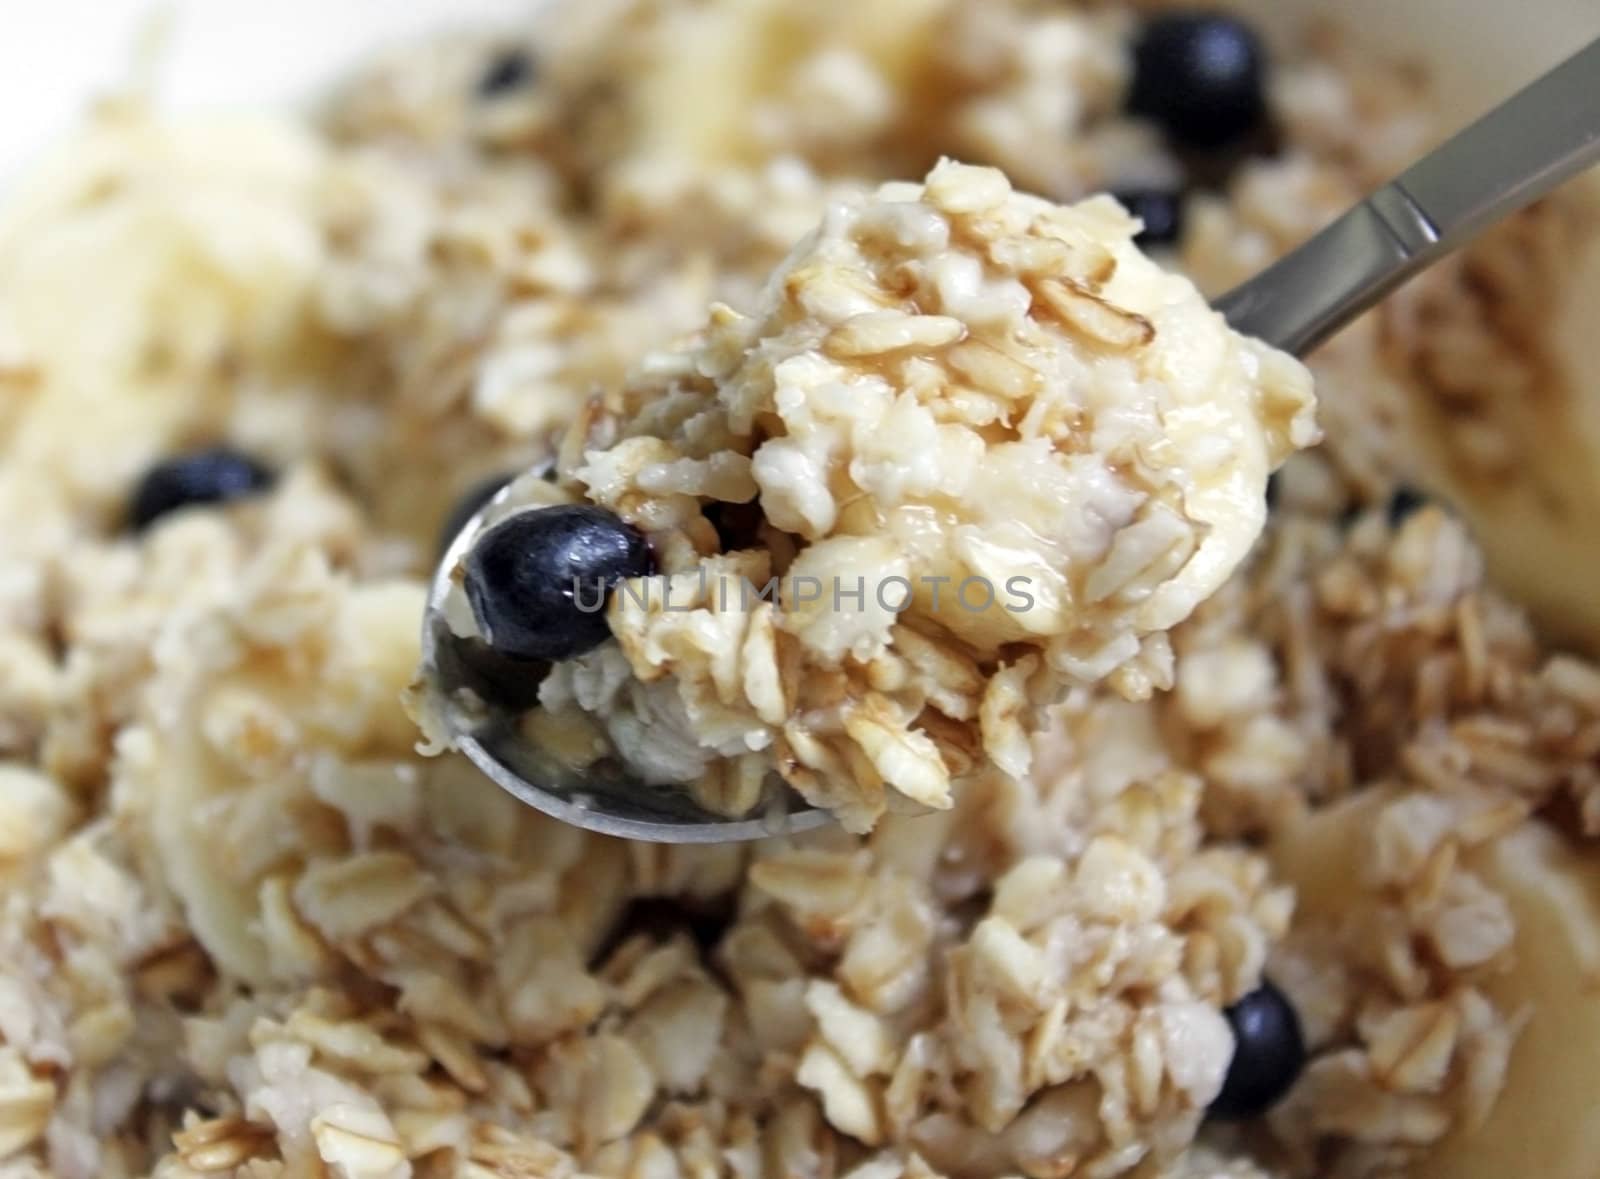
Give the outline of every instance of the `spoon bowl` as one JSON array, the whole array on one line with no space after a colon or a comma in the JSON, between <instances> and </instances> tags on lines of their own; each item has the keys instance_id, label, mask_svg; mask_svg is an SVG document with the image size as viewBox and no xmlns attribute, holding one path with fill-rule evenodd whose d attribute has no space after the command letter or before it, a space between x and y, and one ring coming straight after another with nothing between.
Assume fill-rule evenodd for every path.
<instances>
[{"instance_id":1,"label":"spoon bowl","mask_svg":"<svg viewBox=\"0 0 1600 1179\"><path fill-rule=\"evenodd\" d=\"M512 489L506 487L479 509L453 538L436 567L429 589L421 639L422 665L437 714L442 717L452 744L497 785L528 805L563 822L600 833L633 840L676 843L716 843L759 839L816 829L831 821L829 813L806 806L800 796L779 781L770 782L757 815L733 820L698 805L686 789L642 785L618 760L609 756L578 769L525 735L524 718L538 703L530 697L492 690L497 675L509 679L505 668L479 640L465 639L449 628L445 606L458 567L487 518L504 505ZM525 689L540 672L537 663L512 669L522 682L503 686Z\"/></svg>"}]
</instances>

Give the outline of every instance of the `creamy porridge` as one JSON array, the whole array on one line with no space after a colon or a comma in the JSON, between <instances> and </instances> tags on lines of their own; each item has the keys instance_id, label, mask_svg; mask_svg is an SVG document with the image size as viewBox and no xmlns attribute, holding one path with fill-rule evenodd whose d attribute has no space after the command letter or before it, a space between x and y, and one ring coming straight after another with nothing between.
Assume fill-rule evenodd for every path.
<instances>
[{"instance_id":1,"label":"creamy porridge","mask_svg":"<svg viewBox=\"0 0 1600 1179\"><path fill-rule=\"evenodd\" d=\"M1204 307L1426 148L1438 133L1422 78L1327 31L1269 50L1238 22L1144 3L1007 0L569 0L506 37L459 36L371 63L311 118L168 122L134 94L105 101L0 211L0 1174L4 1179L569 1177L1180 1178L1512 1174L1537 1146L1542 1175L1582 1177L1592 1165L1586 1047L1600 1039L1587 981L1600 963L1600 668L1541 642L1449 507L1419 492L1408 408L1532 381L1530 330L1487 330L1555 295L1579 205L1553 197L1296 364L1228 333ZM424 738L402 705L440 534L519 472L503 522L561 508L570 548L596 511L625 525L594 558L623 576L589 648L534 685L544 724L610 741L730 810L785 746L793 786L846 821L810 835L720 848L626 844L544 820ZM812 562L818 578L981 572L1002 593L1019 561L1056 594L1038 613L780 609L652 611L645 592L712 570L759 583Z\"/></svg>"}]
</instances>

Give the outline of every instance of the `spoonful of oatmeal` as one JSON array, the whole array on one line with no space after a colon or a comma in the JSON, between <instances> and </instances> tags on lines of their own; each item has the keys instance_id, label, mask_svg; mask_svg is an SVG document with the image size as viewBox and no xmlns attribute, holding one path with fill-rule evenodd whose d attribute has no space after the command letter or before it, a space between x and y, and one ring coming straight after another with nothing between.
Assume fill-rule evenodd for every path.
<instances>
[{"instance_id":1,"label":"spoonful of oatmeal","mask_svg":"<svg viewBox=\"0 0 1600 1179\"><path fill-rule=\"evenodd\" d=\"M1040 714L1071 689L1101 685L1136 700L1171 686L1174 660L1166 637L1240 565L1264 526L1266 479L1291 453L1318 441L1310 374L1297 359L1408 277L1600 157L1600 45L1591 46L1414 166L1288 257L1211 307L1187 279L1160 269L1132 244L1141 225L1109 196L1064 207L1014 191L1002 172L943 161L920 183L888 183L867 199L836 204L778 268L748 314L715 306L701 332L585 406L550 464L514 479L460 525L437 568L424 624L422 665L409 701L431 751L460 749L504 789L555 818L620 837L675 842L730 841L813 828L831 820L865 832L887 811L949 808L962 777L988 766L1025 776Z\"/></svg>"}]
</instances>

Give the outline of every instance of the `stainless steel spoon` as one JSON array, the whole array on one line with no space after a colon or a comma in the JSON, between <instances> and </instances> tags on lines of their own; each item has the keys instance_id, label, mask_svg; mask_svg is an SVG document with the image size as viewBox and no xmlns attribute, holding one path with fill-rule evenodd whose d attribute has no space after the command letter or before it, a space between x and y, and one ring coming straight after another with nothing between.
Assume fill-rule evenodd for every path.
<instances>
[{"instance_id":1,"label":"stainless steel spoon","mask_svg":"<svg viewBox=\"0 0 1600 1179\"><path fill-rule=\"evenodd\" d=\"M1359 204L1299 248L1214 304L1235 329L1302 356L1411 277L1497 221L1548 193L1566 179L1600 161L1600 41L1596 41L1498 107ZM456 745L489 777L520 800L560 820L605 834L639 840L688 843L736 841L813 829L828 823L827 813L805 807L799 796L775 781L760 817L732 821L702 809L684 792L641 786L615 761L598 763L579 774L521 734L517 710L496 706L481 689L482 705L463 706L461 689L483 684L485 674L477 655L446 626L443 609L453 573L485 513L506 495L504 491L465 526L442 557L432 583L422 633L423 665Z\"/></svg>"}]
</instances>

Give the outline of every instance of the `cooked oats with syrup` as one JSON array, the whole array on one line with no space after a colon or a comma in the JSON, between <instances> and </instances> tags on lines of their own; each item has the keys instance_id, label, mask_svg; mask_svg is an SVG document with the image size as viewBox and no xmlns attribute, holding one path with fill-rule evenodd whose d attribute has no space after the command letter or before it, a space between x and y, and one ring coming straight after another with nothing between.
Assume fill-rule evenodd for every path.
<instances>
[{"instance_id":1,"label":"cooked oats with syrup","mask_svg":"<svg viewBox=\"0 0 1600 1179\"><path fill-rule=\"evenodd\" d=\"M1065 208L1013 192L1001 171L940 162L921 185L889 184L866 201L837 203L766 283L750 315L720 305L691 347L647 357L618 393L588 403L564 443L563 483L581 488L589 503L577 508L537 481L530 510L503 513L465 557L451 616L538 682L539 728L604 728L579 750L612 747L642 783L688 783L703 806L738 818L757 809L770 771L857 833L870 831L894 797L921 808L950 808L955 780L991 765L1026 777L1036 716L1074 684L1109 683L1134 700L1173 685L1168 634L1234 570L1260 533L1267 477L1292 450L1316 440L1309 373L1294 359L1232 332L1186 279L1158 268L1130 244L1140 225L1108 197ZM617 576L607 628L598 615L609 576Z\"/></svg>"},{"instance_id":2,"label":"cooked oats with syrup","mask_svg":"<svg viewBox=\"0 0 1600 1179\"><path fill-rule=\"evenodd\" d=\"M1564 297L1569 246L1600 219L1576 188L1528 210L1300 363L1232 333L1204 303L1296 244L1439 137L1425 80L1331 29L1270 47L1248 24L1208 11L1090 0L556 0L512 36L461 35L376 59L310 118L165 119L136 95L107 101L0 206L0 1179L528 1179L1035 1179L1500 1176L1533 1158L1551 1179L1588 1174L1600 942L1600 666L1545 639L1487 576L1470 524L1425 486L1415 422L1449 419L1457 469L1515 466L1484 405L1543 371L1535 308ZM452 620L520 668L529 724L736 814L771 773L841 822L807 835L717 847L629 843L567 828L524 807L418 728L413 688L425 585L442 544L509 481L464 561ZM550 577L574 556L603 594L585 604Z\"/></svg>"}]
</instances>

